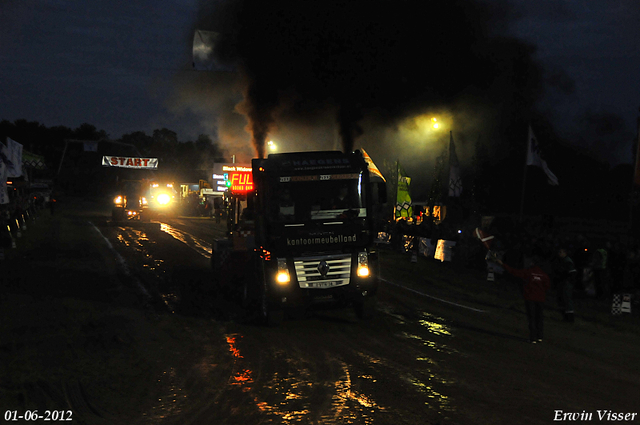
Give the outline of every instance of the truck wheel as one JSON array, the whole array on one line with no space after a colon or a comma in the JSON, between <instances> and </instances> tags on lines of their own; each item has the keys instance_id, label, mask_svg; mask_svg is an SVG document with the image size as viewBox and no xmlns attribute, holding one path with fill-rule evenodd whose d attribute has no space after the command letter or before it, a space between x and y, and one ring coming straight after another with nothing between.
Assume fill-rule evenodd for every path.
<instances>
[{"instance_id":1,"label":"truck wheel","mask_svg":"<svg viewBox=\"0 0 640 425\"><path fill-rule=\"evenodd\" d=\"M356 315L359 319L367 320L372 318L375 314L377 302L377 296L367 296L369 297L364 297L359 300L355 302L354 307Z\"/></svg>"},{"instance_id":2,"label":"truck wheel","mask_svg":"<svg viewBox=\"0 0 640 425\"><path fill-rule=\"evenodd\" d=\"M265 325L269 327L276 327L280 325L284 319L284 311L281 309L276 309L270 304L267 292L265 283L260 299L260 312L262 320Z\"/></svg>"}]
</instances>

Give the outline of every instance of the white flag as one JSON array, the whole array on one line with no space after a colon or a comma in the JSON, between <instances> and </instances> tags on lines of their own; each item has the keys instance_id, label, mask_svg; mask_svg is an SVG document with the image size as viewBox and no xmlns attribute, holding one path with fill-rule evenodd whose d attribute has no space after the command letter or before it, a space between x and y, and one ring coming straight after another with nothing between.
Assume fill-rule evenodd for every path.
<instances>
[{"instance_id":1,"label":"white flag","mask_svg":"<svg viewBox=\"0 0 640 425\"><path fill-rule=\"evenodd\" d=\"M216 59L214 53L216 43L220 36L217 32L201 30L195 30L192 47L193 69L200 71L222 71L231 72L234 70L232 66L226 65Z\"/></svg>"},{"instance_id":2,"label":"white flag","mask_svg":"<svg viewBox=\"0 0 640 425\"><path fill-rule=\"evenodd\" d=\"M7 177L20 177L22 174L22 158L23 146L10 138L7 138L8 157L11 163L12 164L8 164L7 171Z\"/></svg>"},{"instance_id":3,"label":"white flag","mask_svg":"<svg viewBox=\"0 0 640 425\"><path fill-rule=\"evenodd\" d=\"M552 185L559 185L558 179L555 175L549 168L545 160L542 158L538 142L532 130L531 126L529 126L528 148L527 155L526 165L532 165L540 167L543 169L548 179L548 183Z\"/></svg>"}]
</instances>

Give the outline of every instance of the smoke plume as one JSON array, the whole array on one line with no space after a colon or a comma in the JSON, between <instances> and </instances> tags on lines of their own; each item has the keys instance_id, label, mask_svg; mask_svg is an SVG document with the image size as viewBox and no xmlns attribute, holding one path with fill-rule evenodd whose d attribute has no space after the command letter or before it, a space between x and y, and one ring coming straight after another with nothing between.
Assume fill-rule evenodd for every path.
<instances>
[{"instance_id":1,"label":"smoke plume","mask_svg":"<svg viewBox=\"0 0 640 425\"><path fill-rule=\"evenodd\" d=\"M495 31L505 27L510 12L503 1L495 1L490 5L471 0L434 1L422 0L400 0L395 2L376 0L305 2L297 0L228 0L220 2L203 2L196 26L219 33L214 53L218 61L237 70L242 76L244 100L236 107L248 120L247 128L258 156L264 156L266 136L282 122L302 122L310 124L318 117L333 113L345 152L352 150L356 139L363 134L362 121L373 121L379 124L392 124L426 109L446 108L460 103L462 99L509 109L515 104L519 110L531 106L540 90L541 72L533 59L534 48L516 40L500 37Z\"/></svg>"}]
</instances>

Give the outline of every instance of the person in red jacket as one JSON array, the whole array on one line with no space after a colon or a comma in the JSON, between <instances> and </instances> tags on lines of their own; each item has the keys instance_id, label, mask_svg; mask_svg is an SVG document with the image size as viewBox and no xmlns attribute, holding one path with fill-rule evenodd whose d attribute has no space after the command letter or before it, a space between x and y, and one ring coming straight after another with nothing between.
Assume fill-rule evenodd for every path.
<instances>
[{"instance_id":1,"label":"person in red jacket","mask_svg":"<svg viewBox=\"0 0 640 425\"><path fill-rule=\"evenodd\" d=\"M523 269L515 269L504 263L500 259L496 259L496 262L504 267L507 272L523 280L523 295L525 302L526 312L529 324L530 340L531 343L542 342L543 334L543 306L545 299L546 292L550 286L550 278L539 266L540 261L538 257L533 257L533 263L529 268Z\"/></svg>"}]
</instances>

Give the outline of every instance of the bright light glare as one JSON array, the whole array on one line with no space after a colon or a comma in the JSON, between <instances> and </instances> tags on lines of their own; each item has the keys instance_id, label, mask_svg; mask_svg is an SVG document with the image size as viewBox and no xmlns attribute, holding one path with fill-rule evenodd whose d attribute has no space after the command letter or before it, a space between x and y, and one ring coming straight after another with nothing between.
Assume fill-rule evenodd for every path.
<instances>
[{"instance_id":1,"label":"bright light glare","mask_svg":"<svg viewBox=\"0 0 640 425\"><path fill-rule=\"evenodd\" d=\"M440 128L439 127L439 124L437 123L436 123L432 126L436 129Z\"/></svg>"},{"instance_id":2,"label":"bright light glare","mask_svg":"<svg viewBox=\"0 0 640 425\"><path fill-rule=\"evenodd\" d=\"M290 281L290 277L288 272L286 271L279 271L277 275L276 276L276 281L280 284L285 284L289 282Z\"/></svg>"},{"instance_id":3,"label":"bright light glare","mask_svg":"<svg viewBox=\"0 0 640 425\"><path fill-rule=\"evenodd\" d=\"M118 204L122 203L122 196L118 196L114 199L114 203Z\"/></svg>"},{"instance_id":4,"label":"bright light glare","mask_svg":"<svg viewBox=\"0 0 640 425\"><path fill-rule=\"evenodd\" d=\"M360 266L357 270L357 273L359 277L368 277L369 275L369 271L368 267L364 266Z\"/></svg>"},{"instance_id":5,"label":"bright light glare","mask_svg":"<svg viewBox=\"0 0 640 425\"><path fill-rule=\"evenodd\" d=\"M169 203L171 198L170 197L168 194L163 193L163 194L158 195L157 200L159 204L164 205L165 205Z\"/></svg>"}]
</instances>

